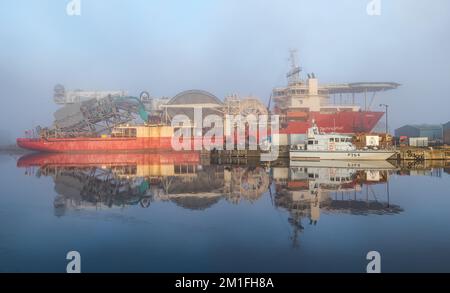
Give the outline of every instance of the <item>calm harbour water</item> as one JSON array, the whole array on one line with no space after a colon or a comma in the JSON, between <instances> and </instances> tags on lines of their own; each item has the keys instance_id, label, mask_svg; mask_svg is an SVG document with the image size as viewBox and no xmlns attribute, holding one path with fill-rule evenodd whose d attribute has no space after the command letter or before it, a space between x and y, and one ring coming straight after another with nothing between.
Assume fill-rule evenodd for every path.
<instances>
[{"instance_id":1,"label":"calm harbour water","mask_svg":"<svg viewBox=\"0 0 450 293\"><path fill-rule=\"evenodd\" d=\"M295 166L261 167L207 165L193 162L170 162L164 157L127 155L119 159L109 156L71 158L69 154L60 157L0 155L1 184L0 209L0 269L4 272L66 272L66 253L74 249L81 253L81 268L83 272L366 272L366 253L374 250L381 253L381 271L386 272L450 272L450 177L448 169L415 166L416 170L401 169L390 166L364 166L299 164Z\"/></svg>"}]
</instances>

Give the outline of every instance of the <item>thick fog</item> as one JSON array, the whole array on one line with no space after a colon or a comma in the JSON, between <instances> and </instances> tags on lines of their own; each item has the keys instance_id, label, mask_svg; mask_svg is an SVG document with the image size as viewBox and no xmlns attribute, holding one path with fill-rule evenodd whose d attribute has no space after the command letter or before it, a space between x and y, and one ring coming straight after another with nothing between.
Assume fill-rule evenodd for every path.
<instances>
[{"instance_id":1,"label":"thick fog","mask_svg":"<svg viewBox=\"0 0 450 293\"><path fill-rule=\"evenodd\" d=\"M56 107L52 98L54 85L61 82L67 89L106 90L123 89L136 96L141 90L147 90L154 96L172 96L186 89L205 89L221 98L231 93L257 96L266 103L274 86L285 85L289 50L296 47L304 72L314 72L322 83L336 82L391 81L403 84L399 89L380 94L372 109L382 110L378 105L383 102L390 105L390 130L407 123L443 123L450 120L450 0L381 0L381 16L369 16L366 9L370 0L315 0L269 1L253 0L155 1L81 0L81 16L69 16L66 12L67 1L46 1L2 0L0 4L0 133L5 137L17 137L37 125L50 125Z\"/></svg>"}]
</instances>

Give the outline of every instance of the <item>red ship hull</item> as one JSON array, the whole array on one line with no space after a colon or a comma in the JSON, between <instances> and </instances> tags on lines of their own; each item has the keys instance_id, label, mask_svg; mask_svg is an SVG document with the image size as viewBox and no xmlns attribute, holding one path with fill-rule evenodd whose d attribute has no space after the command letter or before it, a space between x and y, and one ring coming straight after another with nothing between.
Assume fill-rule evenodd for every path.
<instances>
[{"instance_id":1,"label":"red ship hull","mask_svg":"<svg viewBox=\"0 0 450 293\"><path fill-rule=\"evenodd\" d=\"M350 134L366 132L371 132L384 114L383 112L350 112L342 111L344 112L329 113L309 112L305 120L301 121L288 121L284 128L280 129L280 133L291 134L305 134L310 126L311 126L314 119L321 131L328 133L333 132L345 134Z\"/></svg>"},{"instance_id":2,"label":"red ship hull","mask_svg":"<svg viewBox=\"0 0 450 293\"><path fill-rule=\"evenodd\" d=\"M45 139L17 138L17 145L22 148L40 152L77 153L84 152L88 153L95 152L130 152L153 151L172 151L172 137L156 137L152 138L49 138ZM189 139L190 150L194 150L197 144L202 145L202 137Z\"/></svg>"},{"instance_id":3,"label":"red ship hull","mask_svg":"<svg viewBox=\"0 0 450 293\"><path fill-rule=\"evenodd\" d=\"M172 149L171 142L171 138L164 138L159 138L54 138L40 139L18 138L16 143L19 147L31 150L43 152L110 152L150 150L168 150Z\"/></svg>"},{"instance_id":4,"label":"red ship hull","mask_svg":"<svg viewBox=\"0 0 450 293\"><path fill-rule=\"evenodd\" d=\"M20 138L16 140L19 147L40 152L76 153L83 152L128 152L151 151L172 151L172 137L148 137L126 138L109 137L107 138L52 138L42 139ZM312 124L314 119L320 130L326 133L333 132L337 133L350 134L366 132L371 132L383 115L383 112L342 112L330 113L310 112L303 120L289 121L278 131L282 134L305 134ZM190 150L195 150L197 146L202 146L203 140L201 137L194 137L189 139ZM223 141L224 137L219 139Z\"/></svg>"}]
</instances>

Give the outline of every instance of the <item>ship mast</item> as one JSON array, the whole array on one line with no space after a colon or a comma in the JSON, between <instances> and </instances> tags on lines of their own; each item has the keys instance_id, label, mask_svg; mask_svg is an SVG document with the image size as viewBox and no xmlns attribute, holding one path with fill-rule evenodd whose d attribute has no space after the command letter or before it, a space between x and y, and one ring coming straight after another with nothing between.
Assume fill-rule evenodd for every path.
<instances>
[{"instance_id":1,"label":"ship mast","mask_svg":"<svg viewBox=\"0 0 450 293\"><path fill-rule=\"evenodd\" d=\"M290 49L290 56L289 58L291 70L288 72L286 76L288 80L289 85L294 84L301 82L300 72L302 71L302 68L298 65L297 60L297 51L296 49L292 49L291 51Z\"/></svg>"}]
</instances>

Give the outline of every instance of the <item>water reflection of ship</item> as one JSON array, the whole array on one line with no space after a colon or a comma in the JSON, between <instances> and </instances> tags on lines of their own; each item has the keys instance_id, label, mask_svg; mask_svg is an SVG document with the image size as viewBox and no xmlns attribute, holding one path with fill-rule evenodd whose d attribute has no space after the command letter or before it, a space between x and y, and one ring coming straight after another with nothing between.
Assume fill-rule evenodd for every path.
<instances>
[{"instance_id":1,"label":"water reflection of ship","mask_svg":"<svg viewBox=\"0 0 450 293\"><path fill-rule=\"evenodd\" d=\"M143 207L147 207L154 201L170 201L184 208L202 210L210 207L223 199L235 203L245 200L252 202L260 198L267 189L269 184L269 176L265 169L260 167L248 168L231 168L220 166L202 165L199 153L191 152L173 152L152 154L143 153L123 154L35 154L25 156L19 159L18 166L28 168L37 167L36 176L53 176L56 191L58 195L54 202L56 214L62 215L67 210L109 207L120 207L139 204Z\"/></svg>"},{"instance_id":2,"label":"water reflection of ship","mask_svg":"<svg viewBox=\"0 0 450 293\"><path fill-rule=\"evenodd\" d=\"M309 225L316 225L320 218L321 213L343 213L357 215L389 215L398 214L404 210L400 207L390 203L389 187L388 183L389 175L395 169L393 165L351 166L344 162L337 162L335 166L324 165L319 162L305 162L296 166L273 168L273 178L275 182L276 192L274 199L275 206L285 209L289 212L289 222L293 228L292 238L293 246L298 246L299 233L304 229L302 219L309 219ZM375 184L384 184L386 187L384 196L380 196L372 186Z\"/></svg>"}]
</instances>

